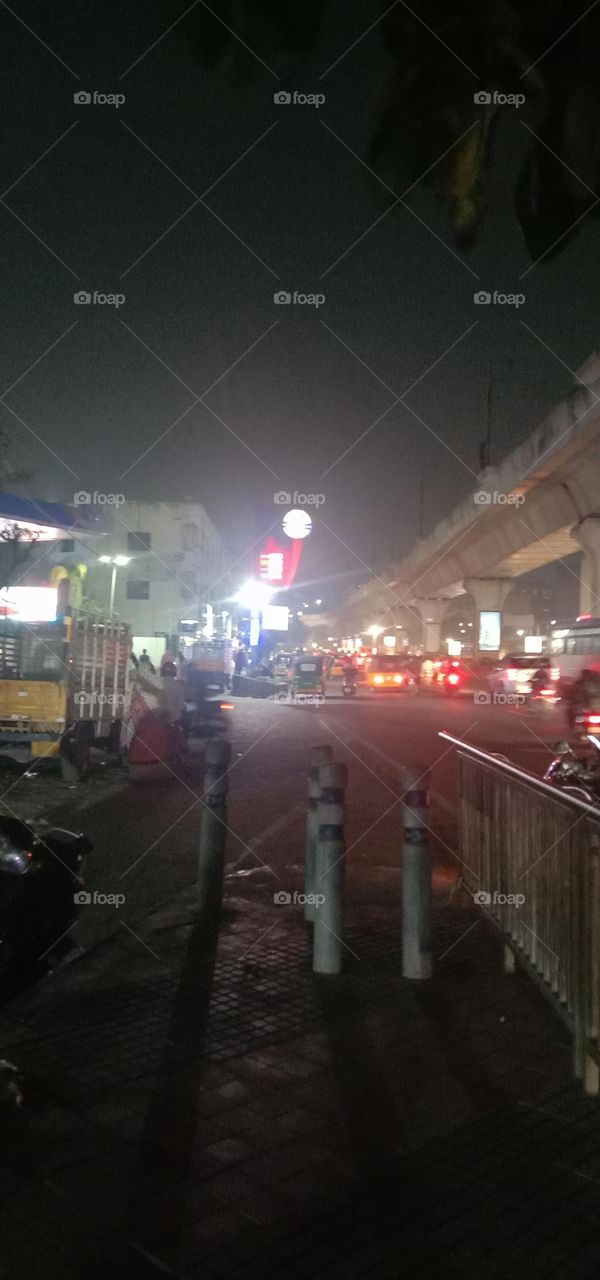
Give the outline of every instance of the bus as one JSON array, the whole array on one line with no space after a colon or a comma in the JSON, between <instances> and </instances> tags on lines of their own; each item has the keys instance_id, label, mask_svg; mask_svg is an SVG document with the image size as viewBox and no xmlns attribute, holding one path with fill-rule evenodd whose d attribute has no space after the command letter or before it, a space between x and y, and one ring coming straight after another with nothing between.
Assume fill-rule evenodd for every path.
<instances>
[{"instance_id":1,"label":"bus","mask_svg":"<svg viewBox=\"0 0 600 1280\"><path fill-rule=\"evenodd\" d=\"M567 688L576 681L584 670L592 670L600 672L600 618L582 614L571 626L553 631L551 642L551 651L553 663L559 672L559 681L563 688Z\"/></svg>"}]
</instances>

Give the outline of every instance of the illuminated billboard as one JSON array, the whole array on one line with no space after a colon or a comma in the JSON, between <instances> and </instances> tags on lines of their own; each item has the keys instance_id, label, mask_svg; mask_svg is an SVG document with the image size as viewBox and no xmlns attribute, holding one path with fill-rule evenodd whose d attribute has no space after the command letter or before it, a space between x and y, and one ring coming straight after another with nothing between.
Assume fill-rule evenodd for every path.
<instances>
[{"instance_id":1,"label":"illuminated billboard","mask_svg":"<svg viewBox=\"0 0 600 1280\"><path fill-rule=\"evenodd\" d=\"M27 586L13 586L0 591L0 617L8 618L13 621L30 622L55 621L57 617L57 587Z\"/></svg>"},{"instance_id":2,"label":"illuminated billboard","mask_svg":"<svg viewBox=\"0 0 600 1280\"><path fill-rule=\"evenodd\" d=\"M270 630L288 632L288 610L287 606L273 605L268 605L262 609L262 625L264 630Z\"/></svg>"},{"instance_id":3,"label":"illuminated billboard","mask_svg":"<svg viewBox=\"0 0 600 1280\"><path fill-rule=\"evenodd\" d=\"M498 611L481 611L479 614L479 642L478 647L481 652L489 651L494 652L500 650L501 638L501 613Z\"/></svg>"}]
</instances>

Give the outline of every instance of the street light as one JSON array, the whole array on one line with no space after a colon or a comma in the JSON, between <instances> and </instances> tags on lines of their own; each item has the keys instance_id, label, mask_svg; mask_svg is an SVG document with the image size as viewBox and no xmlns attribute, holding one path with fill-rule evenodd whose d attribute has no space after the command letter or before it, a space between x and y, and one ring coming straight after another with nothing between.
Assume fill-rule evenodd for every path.
<instances>
[{"instance_id":1,"label":"street light","mask_svg":"<svg viewBox=\"0 0 600 1280\"><path fill-rule=\"evenodd\" d=\"M114 607L117 573L119 567L123 567L129 563L131 558L123 555L117 555L113 557L106 555L98 557L100 562L106 564L112 564L112 570L109 609L109 615L113 615Z\"/></svg>"}]
</instances>

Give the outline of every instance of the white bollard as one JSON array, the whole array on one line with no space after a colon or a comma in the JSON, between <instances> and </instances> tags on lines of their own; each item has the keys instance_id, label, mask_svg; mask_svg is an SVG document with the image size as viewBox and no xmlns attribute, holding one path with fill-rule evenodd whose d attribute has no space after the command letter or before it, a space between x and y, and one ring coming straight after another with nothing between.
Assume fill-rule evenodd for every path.
<instances>
[{"instance_id":1,"label":"white bollard","mask_svg":"<svg viewBox=\"0 0 600 1280\"><path fill-rule=\"evenodd\" d=\"M342 971L344 863L345 844L344 839L344 791L347 780L347 766L337 763L325 763L319 767L319 782L321 793L317 807L318 831L315 870L315 893L317 897L313 935L313 972L325 974L338 974Z\"/></svg>"},{"instance_id":2,"label":"white bollard","mask_svg":"<svg viewBox=\"0 0 600 1280\"><path fill-rule=\"evenodd\" d=\"M315 864L318 829L317 805L321 792L319 780L319 771L320 765L331 761L333 756L332 747L328 745L311 747L309 757L308 794L308 808L306 822L305 847L305 878L304 887L306 899L304 913L305 921L314 922L315 916L314 896L315 892Z\"/></svg>"},{"instance_id":3,"label":"white bollard","mask_svg":"<svg viewBox=\"0 0 600 1280\"><path fill-rule=\"evenodd\" d=\"M432 973L431 936L432 887L431 878L431 853L427 826L428 818L428 782L425 768L411 766L404 769L402 778L404 831L402 855L402 918L403 976L412 979L429 979Z\"/></svg>"}]
</instances>

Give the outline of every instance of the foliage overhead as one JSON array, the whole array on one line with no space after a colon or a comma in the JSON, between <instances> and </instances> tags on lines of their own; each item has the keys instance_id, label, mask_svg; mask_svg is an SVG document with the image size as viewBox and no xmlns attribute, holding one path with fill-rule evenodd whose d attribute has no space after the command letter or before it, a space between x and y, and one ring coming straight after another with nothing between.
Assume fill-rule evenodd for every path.
<instances>
[{"instance_id":1,"label":"foliage overhead","mask_svg":"<svg viewBox=\"0 0 600 1280\"><path fill-rule=\"evenodd\" d=\"M372 140L368 163L401 194L418 182L430 186L447 209L458 245L466 249L475 242L488 205L490 155L498 113L515 107L474 102L475 93L523 94L536 119L529 125L527 154L515 187L515 209L532 259L560 254L588 214L598 215L600 198L600 8L586 0L411 0L410 6L399 0L391 9L387 0L363 0L366 28L375 23L369 39L377 38L390 70L387 101ZM211 68L231 57L237 77L260 71L259 58L277 67L287 80L299 70L316 46L331 0L238 0L200 0L189 10L189 0L162 0L169 21L190 42L198 62ZM344 31L339 32L340 53L344 51Z\"/></svg>"}]
</instances>

